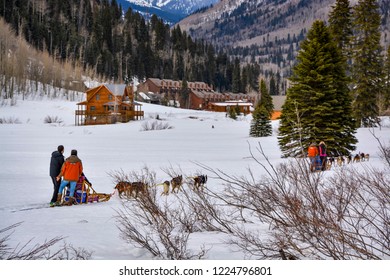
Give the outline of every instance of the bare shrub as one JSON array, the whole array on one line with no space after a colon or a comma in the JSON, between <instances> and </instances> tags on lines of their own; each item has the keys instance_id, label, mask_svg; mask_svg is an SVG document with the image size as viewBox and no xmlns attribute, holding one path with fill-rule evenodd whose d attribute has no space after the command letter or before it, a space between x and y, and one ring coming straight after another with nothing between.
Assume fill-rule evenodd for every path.
<instances>
[{"instance_id":1,"label":"bare shrub","mask_svg":"<svg viewBox=\"0 0 390 280\"><path fill-rule=\"evenodd\" d=\"M44 119L44 123L47 124L62 124L63 122L63 121L60 117L56 116L51 116L47 115Z\"/></svg>"},{"instance_id":2,"label":"bare shrub","mask_svg":"<svg viewBox=\"0 0 390 280\"><path fill-rule=\"evenodd\" d=\"M142 124L140 131L144 131L159 130L171 129L174 127L169 124L169 123L156 120L152 121L144 121Z\"/></svg>"},{"instance_id":3,"label":"bare shrub","mask_svg":"<svg viewBox=\"0 0 390 280\"><path fill-rule=\"evenodd\" d=\"M266 172L267 176L257 180L252 171L249 178L239 177L232 177L220 171L205 167L208 171L213 173L226 184L225 191L215 194L224 204L236 209L243 217L241 226L233 228L230 243L238 247L251 258L272 259L282 258L287 259L375 259L388 258L390 254L390 226L389 222L390 210L390 176L389 170L382 171L366 167L363 172L352 168L339 169L331 178L324 173L310 173L306 163L303 159L291 160L275 168L269 161L266 166L251 153L253 157ZM251 227L251 223L264 224L263 231L254 231ZM260 145L258 151L262 157L266 159Z\"/></svg>"},{"instance_id":4,"label":"bare shrub","mask_svg":"<svg viewBox=\"0 0 390 280\"><path fill-rule=\"evenodd\" d=\"M130 197L122 203L122 209L117 211L117 219L122 238L128 242L140 248L146 249L155 257L163 259L202 259L206 253L206 249L201 247L198 252L193 252L187 247L192 228L195 221L194 214L187 211L185 205L179 202L179 207L169 204L167 200L163 201L159 201L156 187L155 173L145 167L139 175L133 172L126 174L123 171L111 173L111 176L117 180L142 180L149 188L135 199Z\"/></svg>"},{"instance_id":5,"label":"bare shrub","mask_svg":"<svg viewBox=\"0 0 390 280\"><path fill-rule=\"evenodd\" d=\"M14 117L9 117L7 118L5 117L1 118L0 119L0 124L21 124L21 122L18 118Z\"/></svg>"},{"instance_id":6,"label":"bare shrub","mask_svg":"<svg viewBox=\"0 0 390 280\"><path fill-rule=\"evenodd\" d=\"M71 245L65 243L60 247L56 249L53 249L59 242L65 239L61 237L56 237L44 242L43 244L38 244L32 245L32 239L23 245L13 248L7 245L7 241L9 241L12 235L14 229L18 227L22 223L18 223L0 230L0 260L86 260L91 257L92 253L82 248L75 248Z\"/></svg>"},{"instance_id":7,"label":"bare shrub","mask_svg":"<svg viewBox=\"0 0 390 280\"><path fill-rule=\"evenodd\" d=\"M252 158L266 174L259 178L254 170L249 170L249 176L231 176L224 171L197 164L217 181L222 182L224 189L207 187L201 191L193 188L189 177L179 170L172 167L162 170L171 177L181 175L185 178L181 192L163 197L157 195L155 174L147 169L140 175L133 173L124 177L125 173L117 172L117 179L142 180L150 186L145 194L135 199L131 197L124 201L122 209L117 216L122 236L126 241L140 247L145 248L155 257L166 259L182 259L203 258L207 251L202 247L199 252L194 253L188 250L187 245L191 234L197 232L220 232L230 237L226 244L246 254L246 258L257 259L386 259L390 257L390 208L390 165L383 170L372 168L367 164L356 166L346 166L331 172L310 173L307 161L301 158L292 159L275 167L270 162L259 145L255 153L250 149ZM384 161L389 160L388 148L381 144Z\"/></svg>"}]
</instances>

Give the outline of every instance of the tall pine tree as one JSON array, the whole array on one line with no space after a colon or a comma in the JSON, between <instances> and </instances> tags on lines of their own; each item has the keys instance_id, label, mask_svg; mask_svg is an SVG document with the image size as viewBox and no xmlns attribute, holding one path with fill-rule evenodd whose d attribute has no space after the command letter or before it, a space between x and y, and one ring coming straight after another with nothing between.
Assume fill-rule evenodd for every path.
<instances>
[{"instance_id":1,"label":"tall pine tree","mask_svg":"<svg viewBox=\"0 0 390 280\"><path fill-rule=\"evenodd\" d=\"M328 29L323 21L315 21L309 31L306 39L302 42L300 51L297 57L298 62L293 69L293 74L291 78L292 86L288 89L286 101L282 109L279 131L279 144L284 156L304 156L309 145L313 142L325 141L330 152L342 154L348 154L355 149L356 139L354 135L355 129L351 109L351 100L346 77L343 57Z\"/></svg>"},{"instance_id":2,"label":"tall pine tree","mask_svg":"<svg viewBox=\"0 0 390 280\"><path fill-rule=\"evenodd\" d=\"M330 13L329 14L329 29L338 47L342 52L345 57L346 61L349 65L351 62L352 51L351 48L352 44L351 43L353 37L352 20L353 16L352 9L350 5L349 0L337 0ZM347 70L349 73L349 66Z\"/></svg>"},{"instance_id":3,"label":"tall pine tree","mask_svg":"<svg viewBox=\"0 0 390 280\"><path fill-rule=\"evenodd\" d=\"M374 0L360 0L354 8L354 47L352 76L353 80L353 99L354 97L353 108L354 116L359 126L368 127L376 126L379 120L378 116L379 112L378 100L383 91L383 58L381 54L382 49L380 43L381 34L380 31L380 17L378 3Z\"/></svg>"},{"instance_id":4,"label":"tall pine tree","mask_svg":"<svg viewBox=\"0 0 390 280\"><path fill-rule=\"evenodd\" d=\"M239 93L241 89L241 74L240 63L238 58L236 58L234 62L234 65L232 79L232 92L235 93Z\"/></svg>"},{"instance_id":5,"label":"tall pine tree","mask_svg":"<svg viewBox=\"0 0 390 280\"><path fill-rule=\"evenodd\" d=\"M272 98L269 93L264 80L261 78L259 87L260 89L260 99L256 105L256 107L252 115L252 119L250 129L250 136L255 137L261 137L268 136L272 135L272 127L270 119L272 115L274 108Z\"/></svg>"},{"instance_id":6,"label":"tall pine tree","mask_svg":"<svg viewBox=\"0 0 390 280\"><path fill-rule=\"evenodd\" d=\"M267 88L266 83L263 78L262 80L261 78L259 87L260 91L260 98L258 106L259 105L263 105L265 108L267 112L269 118L271 117L274 110L274 107L272 98Z\"/></svg>"},{"instance_id":7,"label":"tall pine tree","mask_svg":"<svg viewBox=\"0 0 390 280\"><path fill-rule=\"evenodd\" d=\"M385 95L384 102L384 108L385 110L389 109L390 105L390 45L387 50L387 55L385 67L385 80L384 97Z\"/></svg>"}]
</instances>

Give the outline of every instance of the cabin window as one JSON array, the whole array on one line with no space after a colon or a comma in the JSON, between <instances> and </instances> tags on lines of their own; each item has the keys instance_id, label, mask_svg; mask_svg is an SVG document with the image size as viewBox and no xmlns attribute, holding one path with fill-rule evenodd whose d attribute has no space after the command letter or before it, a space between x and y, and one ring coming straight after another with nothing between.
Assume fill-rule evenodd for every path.
<instances>
[{"instance_id":1,"label":"cabin window","mask_svg":"<svg viewBox=\"0 0 390 280\"><path fill-rule=\"evenodd\" d=\"M114 97L110 94L109 96L108 94L108 100L112 100L113 98Z\"/></svg>"},{"instance_id":2,"label":"cabin window","mask_svg":"<svg viewBox=\"0 0 390 280\"><path fill-rule=\"evenodd\" d=\"M91 111L95 111L96 109L96 107L95 106L91 106L90 109Z\"/></svg>"},{"instance_id":3,"label":"cabin window","mask_svg":"<svg viewBox=\"0 0 390 280\"><path fill-rule=\"evenodd\" d=\"M100 94L96 94L96 100L100 100Z\"/></svg>"}]
</instances>

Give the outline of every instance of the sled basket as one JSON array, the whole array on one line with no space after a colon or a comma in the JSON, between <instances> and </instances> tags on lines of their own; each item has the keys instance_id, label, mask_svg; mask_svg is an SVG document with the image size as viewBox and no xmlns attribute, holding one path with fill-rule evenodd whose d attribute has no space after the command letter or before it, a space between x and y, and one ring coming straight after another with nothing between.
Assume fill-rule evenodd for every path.
<instances>
[{"instance_id":1,"label":"sled basket","mask_svg":"<svg viewBox=\"0 0 390 280\"><path fill-rule=\"evenodd\" d=\"M79 204L88 203L99 202L103 202L107 201L111 198L111 194L99 193L96 192L88 181L86 181L84 176L80 176L79 180L77 183L75 194L74 194L76 202Z\"/></svg>"}]
</instances>

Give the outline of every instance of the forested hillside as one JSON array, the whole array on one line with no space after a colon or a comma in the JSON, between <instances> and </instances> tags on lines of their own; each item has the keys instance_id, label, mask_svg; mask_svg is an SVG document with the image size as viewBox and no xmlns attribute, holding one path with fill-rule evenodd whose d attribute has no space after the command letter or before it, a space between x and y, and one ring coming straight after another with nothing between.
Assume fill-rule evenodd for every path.
<instances>
[{"instance_id":1,"label":"forested hillside","mask_svg":"<svg viewBox=\"0 0 390 280\"><path fill-rule=\"evenodd\" d=\"M130 8L125 14L115 0L67 0L63 1L47 0L22 0L18 1L6 0L0 0L0 14L15 33L41 52L46 52L52 57L63 62L69 62L80 67L92 75L102 77L107 80L118 82L126 81L134 77L141 79L149 77L198 81L202 81L213 85L215 89L223 91L232 89L234 67L241 67L234 63L223 53L217 53L211 45L201 40L195 41L178 27L172 29L161 20L154 15L148 23L140 14L133 12ZM255 64L243 69L244 77L240 77L240 87L236 90L247 91L257 87L257 79L259 72L259 66ZM4 55L7 51L3 46L1 50Z\"/></svg>"},{"instance_id":2,"label":"forested hillside","mask_svg":"<svg viewBox=\"0 0 390 280\"><path fill-rule=\"evenodd\" d=\"M184 19L178 23L182 29L188 32L194 39L203 39L211 44L218 50L222 50L230 55L240 57L241 61L256 62L260 64L264 70L280 71L285 76L290 76L301 41L306 37L308 31L315 20L323 20L327 21L329 12L336 1L332 0L251 0L242 1L238 0L223 0L209 9L193 15ZM386 48L390 43L390 0L377 0L381 17L382 44ZM357 5L358 0L350 0L351 6Z\"/></svg>"}]
</instances>

